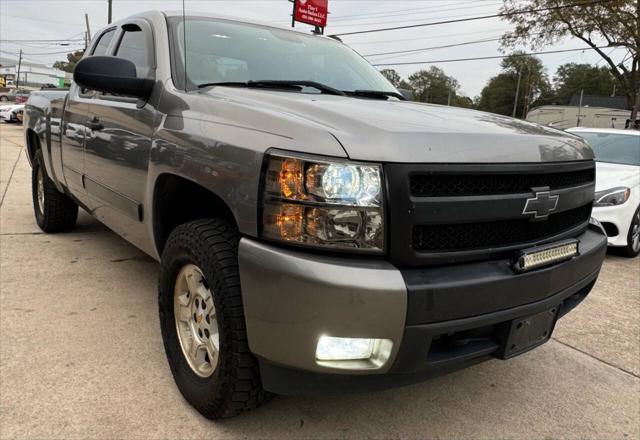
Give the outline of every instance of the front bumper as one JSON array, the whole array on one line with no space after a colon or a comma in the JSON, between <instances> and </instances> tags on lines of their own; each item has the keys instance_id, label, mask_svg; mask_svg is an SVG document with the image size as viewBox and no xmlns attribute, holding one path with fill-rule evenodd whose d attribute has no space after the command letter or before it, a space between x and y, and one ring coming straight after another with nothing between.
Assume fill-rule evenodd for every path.
<instances>
[{"instance_id":1,"label":"front bumper","mask_svg":"<svg viewBox=\"0 0 640 440\"><path fill-rule=\"evenodd\" d=\"M622 205L605 207L593 207L592 216L602 223L608 231L608 244L611 246L627 246L629 231L634 215L640 203L640 198L637 191L632 191L630 199Z\"/></svg>"},{"instance_id":2,"label":"front bumper","mask_svg":"<svg viewBox=\"0 0 640 440\"><path fill-rule=\"evenodd\" d=\"M599 228L592 226L580 236L580 257L529 273L515 274L506 259L418 269L398 269L384 260L366 260L310 254L275 247L244 238L240 242L239 261L249 347L259 360L263 385L267 390L280 394L308 394L320 392L366 391L411 383L468 366L493 357L504 357L504 333L513 320L554 308L560 317L577 305L590 291L598 275L606 250L606 238ZM388 362L378 368L346 370L337 366L319 365L315 359L315 348L321 335L390 339L394 344Z\"/></svg>"}]
</instances>

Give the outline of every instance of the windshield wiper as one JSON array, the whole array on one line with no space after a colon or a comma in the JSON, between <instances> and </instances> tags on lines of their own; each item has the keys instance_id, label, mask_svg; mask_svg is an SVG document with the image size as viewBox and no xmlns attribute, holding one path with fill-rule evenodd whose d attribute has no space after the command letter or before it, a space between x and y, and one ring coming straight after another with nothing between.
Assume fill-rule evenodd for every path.
<instances>
[{"instance_id":1,"label":"windshield wiper","mask_svg":"<svg viewBox=\"0 0 640 440\"><path fill-rule=\"evenodd\" d=\"M247 83L245 82L211 82L209 83L203 83L198 85L197 87L200 88L211 87L216 86L237 87L247 87Z\"/></svg>"},{"instance_id":2,"label":"windshield wiper","mask_svg":"<svg viewBox=\"0 0 640 440\"><path fill-rule=\"evenodd\" d=\"M387 99L390 97L394 97L400 100L406 101L407 99L399 93L391 91L366 90L365 90L357 90L353 91L345 91L346 95L353 96L367 97L381 99Z\"/></svg>"},{"instance_id":3,"label":"windshield wiper","mask_svg":"<svg viewBox=\"0 0 640 440\"><path fill-rule=\"evenodd\" d=\"M347 96L344 92L324 84L315 81L297 80L253 80L255 81L239 82L228 82L206 83L198 85L198 88L202 88L212 86L241 87L252 88L292 89L300 92L304 87L310 87L318 89L321 93L342 96Z\"/></svg>"}]
</instances>

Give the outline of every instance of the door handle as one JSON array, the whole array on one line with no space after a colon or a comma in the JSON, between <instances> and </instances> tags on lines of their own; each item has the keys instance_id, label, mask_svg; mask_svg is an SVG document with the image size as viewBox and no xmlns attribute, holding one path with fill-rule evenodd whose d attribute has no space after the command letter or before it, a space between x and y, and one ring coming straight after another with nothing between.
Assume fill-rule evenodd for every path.
<instances>
[{"instance_id":1,"label":"door handle","mask_svg":"<svg viewBox=\"0 0 640 440\"><path fill-rule=\"evenodd\" d=\"M90 129L94 131L98 131L103 129L105 127L101 123L99 119L99 118L94 116L91 120L88 121L87 126Z\"/></svg>"}]
</instances>

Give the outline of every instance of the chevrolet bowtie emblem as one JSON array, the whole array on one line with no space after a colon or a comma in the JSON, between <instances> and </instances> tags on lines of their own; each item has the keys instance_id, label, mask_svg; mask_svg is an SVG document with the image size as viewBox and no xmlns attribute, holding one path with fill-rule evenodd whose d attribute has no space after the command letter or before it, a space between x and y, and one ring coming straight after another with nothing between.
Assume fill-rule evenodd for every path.
<instances>
[{"instance_id":1,"label":"chevrolet bowtie emblem","mask_svg":"<svg viewBox=\"0 0 640 440\"><path fill-rule=\"evenodd\" d=\"M527 199L522 215L533 215L533 219L538 220L544 220L548 218L549 214L557 209L559 199L559 195L551 195L548 190L541 191L537 191L534 188L535 194L534 198Z\"/></svg>"}]
</instances>

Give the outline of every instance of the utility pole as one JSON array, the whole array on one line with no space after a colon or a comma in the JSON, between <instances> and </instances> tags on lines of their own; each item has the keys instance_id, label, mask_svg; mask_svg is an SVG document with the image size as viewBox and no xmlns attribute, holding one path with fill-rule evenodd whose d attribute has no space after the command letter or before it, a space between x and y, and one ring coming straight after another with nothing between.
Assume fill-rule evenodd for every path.
<instances>
[{"instance_id":1,"label":"utility pole","mask_svg":"<svg viewBox=\"0 0 640 440\"><path fill-rule=\"evenodd\" d=\"M528 75L525 88L525 100L523 113L521 118L525 121L529 111L530 105L533 99L534 90L534 86L532 76L533 73L529 65L527 65L528 71Z\"/></svg>"},{"instance_id":2,"label":"utility pole","mask_svg":"<svg viewBox=\"0 0 640 440\"><path fill-rule=\"evenodd\" d=\"M91 34L89 22L89 18L87 13L85 13L85 18L87 33L87 40L88 42L91 38Z\"/></svg>"},{"instance_id":3,"label":"utility pole","mask_svg":"<svg viewBox=\"0 0 640 440\"><path fill-rule=\"evenodd\" d=\"M108 0L108 23L109 25L112 21L112 0Z\"/></svg>"},{"instance_id":4,"label":"utility pole","mask_svg":"<svg viewBox=\"0 0 640 440\"><path fill-rule=\"evenodd\" d=\"M20 49L19 56L19 60L16 78L16 88L17 90L20 84L21 62L22 58L22 49Z\"/></svg>"},{"instance_id":5,"label":"utility pole","mask_svg":"<svg viewBox=\"0 0 640 440\"><path fill-rule=\"evenodd\" d=\"M452 91L450 88L448 96L447 106L450 106L451 104L452 95Z\"/></svg>"},{"instance_id":6,"label":"utility pole","mask_svg":"<svg viewBox=\"0 0 640 440\"><path fill-rule=\"evenodd\" d=\"M577 119L577 123L576 126L578 127L580 126L581 118L581 112L583 100L583 94L584 90L582 88L581 90L579 104Z\"/></svg>"},{"instance_id":7,"label":"utility pole","mask_svg":"<svg viewBox=\"0 0 640 440\"><path fill-rule=\"evenodd\" d=\"M520 69L518 72L518 76L516 90L512 114L512 117L515 118L516 116L517 106L519 95L522 72Z\"/></svg>"},{"instance_id":8,"label":"utility pole","mask_svg":"<svg viewBox=\"0 0 640 440\"><path fill-rule=\"evenodd\" d=\"M632 106L632 110L630 120L630 128L635 128L637 129L636 121L638 121L638 117L640 112L640 90L637 90L635 98L635 102L633 108Z\"/></svg>"},{"instance_id":9,"label":"utility pole","mask_svg":"<svg viewBox=\"0 0 640 440\"><path fill-rule=\"evenodd\" d=\"M616 83L613 84L613 89L611 97L615 97L616 95Z\"/></svg>"}]
</instances>

